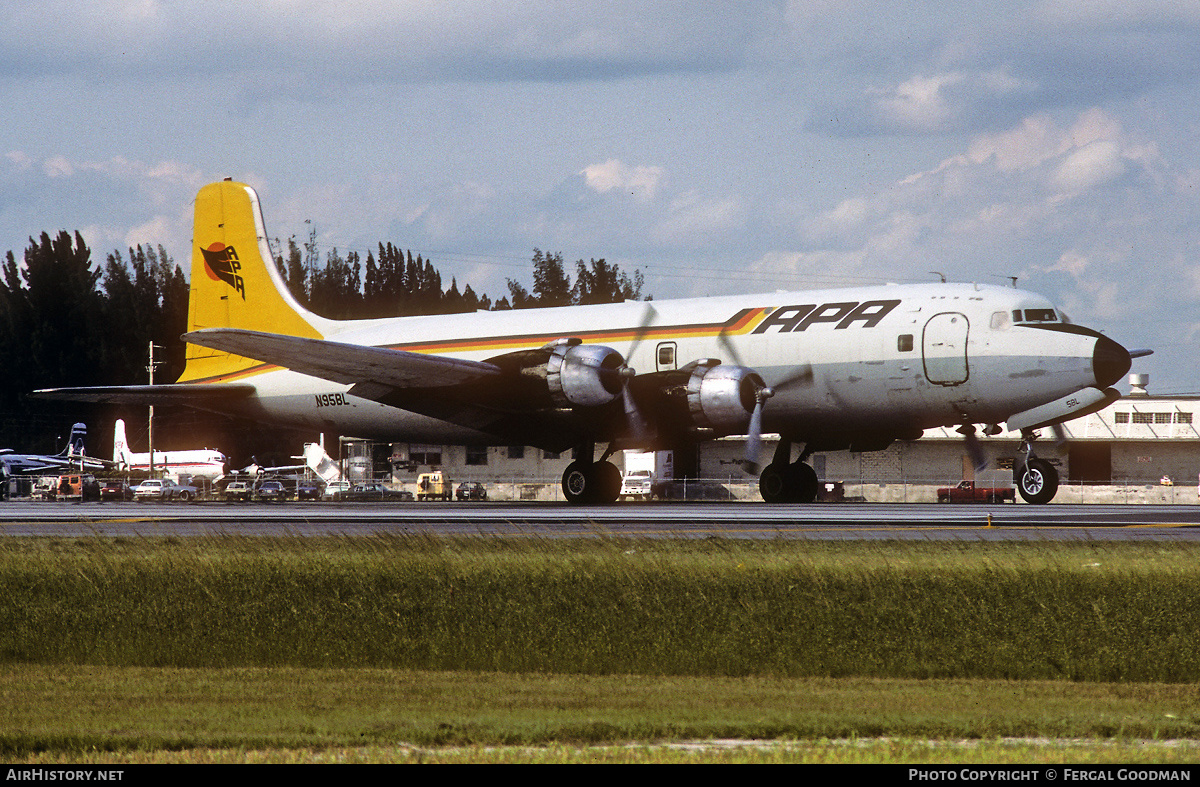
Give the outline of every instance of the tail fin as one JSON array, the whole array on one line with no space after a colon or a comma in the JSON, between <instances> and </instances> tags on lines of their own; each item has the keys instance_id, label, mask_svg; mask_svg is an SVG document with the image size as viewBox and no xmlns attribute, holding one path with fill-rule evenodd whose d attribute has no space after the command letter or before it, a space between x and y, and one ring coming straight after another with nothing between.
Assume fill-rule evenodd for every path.
<instances>
[{"instance_id":1,"label":"tail fin","mask_svg":"<svg viewBox=\"0 0 1200 787\"><path fill-rule=\"evenodd\" d=\"M307 311L292 296L275 265L268 242L257 194L250 186L228 180L204 186L197 195L195 205L189 309L189 331L216 327L229 327L311 338L323 338L324 319ZM264 366L261 362L189 344L187 348L187 363L179 382L216 382L247 377Z\"/></svg>"},{"instance_id":2,"label":"tail fin","mask_svg":"<svg viewBox=\"0 0 1200 787\"><path fill-rule=\"evenodd\" d=\"M131 455L126 436L125 422L121 419L117 419L114 428L114 437L112 461L120 466L128 468L131 463Z\"/></svg>"},{"instance_id":3,"label":"tail fin","mask_svg":"<svg viewBox=\"0 0 1200 787\"><path fill-rule=\"evenodd\" d=\"M76 423L72 425L67 444L59 456L70 457L80 456L85 452L87 428L85 423Z\"/></svg>"}]
</instances>

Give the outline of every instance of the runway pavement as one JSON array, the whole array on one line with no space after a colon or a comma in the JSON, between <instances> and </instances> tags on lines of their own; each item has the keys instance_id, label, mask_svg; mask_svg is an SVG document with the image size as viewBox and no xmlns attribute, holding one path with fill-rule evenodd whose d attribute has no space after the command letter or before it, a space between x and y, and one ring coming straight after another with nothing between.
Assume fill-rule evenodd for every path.
<instances>
[{"instance_id":1,"label":"runway pavement","mask_svg":"<svg viewBox=\"0 0 1200 787\"><path fill-rule=\"evenodd\" d=\"M788 506L745 503L630 503L599 507L576 507L561 503L296 503L274 504L203 503L93 503L7 501L0 504L0 536L112 537L199 536L230 534L261 536L297 536L406 534L454 536L522 535L533 537L615 537L857 539L1046 540L1200 540L1200 507L1147 505L1026 505L820 504Z\"/></svg>"}]
</instances>

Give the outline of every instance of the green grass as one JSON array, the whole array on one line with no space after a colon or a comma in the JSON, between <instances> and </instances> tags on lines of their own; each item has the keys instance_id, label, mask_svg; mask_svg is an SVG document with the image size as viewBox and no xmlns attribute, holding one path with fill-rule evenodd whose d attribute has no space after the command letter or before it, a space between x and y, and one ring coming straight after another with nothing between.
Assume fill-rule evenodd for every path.
<instances>
[{"instance_id":1,"label":"green grass","mask_svg":"<svg viewBox=\"0 0 1200 787\"><path fill-rule=\"evenodd\" d=\"M457 540L400 537L359 539L211 539L152 541L2 541L0 550L0 662L199 667L292 666L608 674L1046 679L1183 682L1200 680L1200 607L1193 598L1200 579L1200 550L1191 545L1001 544L846 544L485 539Z\"/></svg>"},{"instance_id":2,"label":"green grass","mask_svg":"<svg viewBox=\"0 0 1200 787\"><path fill-rule=\"evenodd\" d=\"M405 537L278 539L230 537L194 539L0 539L0 756L16 760L85 756L158 757L171 750L242 759L368 757L406 761L494 747L501 758L558 757L554 745L605 747L589 756L623 762L631 742L740 738L809 741L786 754L793 762L843 751L855 761L889 749L888 741L1030 738L1130 741L1200 738L1200 604L1200 548L1190 544L874 542L870 543ZM870 746L816 748L820 741L880 739ZM731 756L658 748L655 757ZM749 749L751 761L781 757L781 750ZM981 747L957 747L951 756L972 761ZM1174 757L1179 748L1155 747L1151 760ZM1087 762L1114 750L1112 746L1080 755Z\"/></svg>"},{"instance_id":3,"label":"green grass","mask_svg":"<svg viewBox=\"0 0 1200 787\"><path fill-rule=\"evenodd\" d=\"M1191 685L1072 683L1060 681L955 681L607 676L275 668L222 670L15 665L0 670L0 759L35 762L57 757L105 761L206 756L195 752L291 752L286 756L318 758L333 752L369 750L386 757L444 756L444 749L475 752L502 747L510 757L534 755L524 749L612 749L627 757L630 745L720 739L823 743L829 756L863 757L867 741L915 748L916 740L958 742L941 755L961 759L998 745L1034 751L1037 739L1105 741L1087 756L1135 744L1169 757L1166 742L1200 737L1200 695ZM755 756L777 756L780 752L758 749ZM855 747L830 741L863 742Z\"/></svg>"}]
</instances>

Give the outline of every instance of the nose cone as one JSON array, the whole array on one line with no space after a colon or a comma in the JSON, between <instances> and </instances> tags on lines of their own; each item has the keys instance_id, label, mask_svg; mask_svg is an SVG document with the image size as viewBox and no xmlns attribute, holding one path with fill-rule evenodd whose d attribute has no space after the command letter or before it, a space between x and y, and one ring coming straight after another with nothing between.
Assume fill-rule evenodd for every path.
<instances>
[{"instance_id":1,"label":"nose cone","mask_svg":"<svg viewBox=\"0 0 1200 787\"><path fill-rule=\"evenodd\" d=\"M1105 336L1099 336L1096 341L1093 354L1093 370L1095 379L1101 388L1109 387L1124 377L1131 367L1131 357L1128 351L1121 345Z\"/></svg>"}]
</instances>

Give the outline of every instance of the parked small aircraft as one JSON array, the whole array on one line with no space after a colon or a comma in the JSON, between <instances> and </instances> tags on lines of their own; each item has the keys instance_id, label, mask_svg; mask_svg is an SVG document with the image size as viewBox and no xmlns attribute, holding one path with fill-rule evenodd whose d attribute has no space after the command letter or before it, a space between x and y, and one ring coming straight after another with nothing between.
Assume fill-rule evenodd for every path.
<instances>
[{"instance_id":1,"label":"parked small aircraft","mask_svg":"<svg viewBox=\"0 0 1200 787\"><path fill-rule=\"evenodd\" d=\"M153 451L154 469L173 477L186 476L216 480L225 474L227 460L224 454L213 449L204 448L173 451ZM150 452L138 453L130 452L124 420L118 418L114 428L113 461L121 470L149 471L151 466L151 456Z\"/></svg>"},{"instance_id":2,"label":"parked small aircraft","mask_svg":"<svg viewBox=\"0 0 1200 787\"><path fill-rule=\"evenodd\" d=\"M745 468L757 473L763 432L779 432L778 449L759 477L761 495L769 502L810 502L819 481L807 458L817 451L874 451L937 426L959 426L971 455L984 459L975 431L998 432L1001 421L1024 437L1014 471L1021 495L1030 502L1047 503L1058 487L1056 468L1034 454L1038 430L1099 410L1121 396L1114 386L1129 370L1133 353L1095 330L1076 325L1047 299L1030 291L976 284L932 283L337 322L311 313L296 302L273 264L257 194L248 186L228 180L204 186L196 200L186 369L176 384L42 390L35 396L131 404L178 404L284 424L375 439L448 444L528 445L577 452L561 479L566 498L573 502L609 503L620 494L621 475L607 458L618 450L680 447L725 435L748 434ZM597 443L607 444L597 461Z\"/></svg>"},{"instance_id":3,"label":"parked small aircraft","mask_svg":"<svg viewBox=\"0 0 1200 787\"><path fill-rule=\"evenodd\" d=\"M101 460L85 456L85 447L87 428L84 423L75 423L71 429L66 447L59 453L55 455L25 454L16 453L11 449L0 449L0 464L3 464L10 475L53 474L61 470L99 470L105 468L105 463Z\"/></svg>"}]
</instances>

